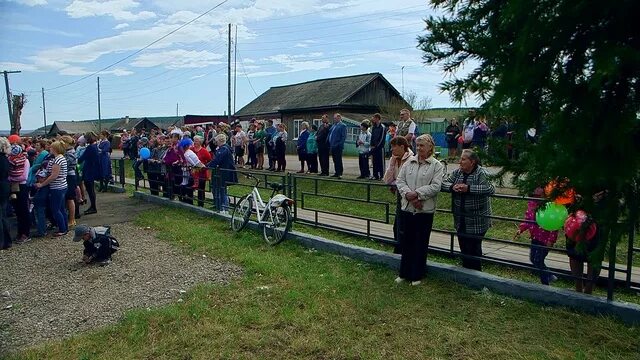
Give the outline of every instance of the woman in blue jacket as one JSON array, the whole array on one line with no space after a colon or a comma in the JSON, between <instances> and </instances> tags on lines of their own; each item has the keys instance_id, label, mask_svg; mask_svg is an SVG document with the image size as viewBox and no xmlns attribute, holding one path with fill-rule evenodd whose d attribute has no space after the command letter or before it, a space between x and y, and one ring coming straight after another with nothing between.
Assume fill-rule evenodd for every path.
<instances>
[{"instance_id":1,"label":"woman in blue jacket","mask_svg":"<svg viewBox=\"0 0 640 360\"><path fill-rule=\"evenodd\" d=\"M88 144L83 154L78 158L78 162L83 166L82 176L85 187L90 200L90 206L84 213L85 215L97 213L95 188L94 181L102 179L102 175L98 148L96 144L97 136L94 132L89 132L85 134L85 139Z\"/></svg>"},{"instance_id":2,"label":"woman in blue jacket","mask_svg":"<svg viewBox=\"0 0 640 360\"><path fill-rule=\"evenodd\" d=\"M212 183L212 188L216 209L222 213L227 213L227 211L229 204L227 192L227 183L237 183L237 176L233 156L231 149L227 143L227 136L224 134L218 134L215 138L217 149L213 160L208 165L209 168L217 169L213 172Z\"/></svg>"},{"instance_id":3,"label":"woman in blue jacket","mask_svg":"<svg viewBox=\"0 0 640 360\"><path fill-rule=\"evenodd\" d=\"M112 179L112 172L110 158L112 150L109 138L110 135L108 131L103 130L100 135L100 142L98 146L101 171L100 183L99 192L106 192L108 184Z\"/></svg>"}]
</instances>

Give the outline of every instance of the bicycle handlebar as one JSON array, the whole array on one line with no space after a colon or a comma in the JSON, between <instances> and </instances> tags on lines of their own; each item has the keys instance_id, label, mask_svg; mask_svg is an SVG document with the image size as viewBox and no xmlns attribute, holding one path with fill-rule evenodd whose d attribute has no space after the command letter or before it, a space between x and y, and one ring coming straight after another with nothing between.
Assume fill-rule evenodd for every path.
<instances>
[{"instance_id":1,"label":"bicycle handlebar","mask_svg":"<svg viewBox=\"0 0 640 360\"><path fill-rule=\"evenodd\" d=\"M251 174L247 173L245 173L244 176L250 179L254 179L256 182L254 186L257 187L259 186L257 185L259 185L261 181L257 178Z\"/></svg>"}]
</instances>

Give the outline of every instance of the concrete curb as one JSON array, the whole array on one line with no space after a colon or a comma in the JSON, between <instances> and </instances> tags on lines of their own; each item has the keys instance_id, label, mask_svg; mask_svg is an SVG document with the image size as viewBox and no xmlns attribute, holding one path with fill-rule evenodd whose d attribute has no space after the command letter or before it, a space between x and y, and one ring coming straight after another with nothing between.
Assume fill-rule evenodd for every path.
<instances>
[{"instance_id":1,"label":"concrete curb","mask_svg":"<svg viewBox=\"0 0 640 360\"><path fill-rule=\"evenodd\" d=\"M607 301L606 298L583 294L568 290L505 278L452 265L428 262L428 274L451 280L475 289L487 288L492 292L547 305L560 306L586 313L612 316L617 318L626 324L634 326L640 324L640 305L616 301ZM343 243L304 233L293 231L289 235L289 239L294 240L306 247L341 255L369 263L379 264L397 270L400 264L400 255ZM210 210L192 205L177 202L136 191L133 197L160 205L177 207L194 211L200 214L226 220L230 220L230 215L223 215ZM252 221L247 225L250 229L261 231L261 226Z\"/></svg>"}]
</instances>

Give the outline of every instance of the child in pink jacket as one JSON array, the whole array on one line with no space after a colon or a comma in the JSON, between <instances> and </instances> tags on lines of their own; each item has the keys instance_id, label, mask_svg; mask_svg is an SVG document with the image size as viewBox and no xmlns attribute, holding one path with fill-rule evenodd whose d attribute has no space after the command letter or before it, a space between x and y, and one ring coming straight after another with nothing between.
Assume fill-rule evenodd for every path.
<instances>
[{"instance_id":1,"label":"child in pink jacket","mask_svg":"<svg viewBox=\"0 0 640 360\"><path fill-rule=\"evenodd\" d=\"M533 222L524 222L519 225L519 230L516 237L528 230L531 239L530 256L530 261L539 271L540 280L542 284L547 285L558 278L548 272L545 263L545 259L549 252L549 247L553 247L557 239L558 231L548 231L541 228L535 222L536 211L542 202L535 200L529 200L528 207L525 213L525 220ZM544 193L543 188L537 188L531 196L541 198Z\"/></svg>"}]
</instances>

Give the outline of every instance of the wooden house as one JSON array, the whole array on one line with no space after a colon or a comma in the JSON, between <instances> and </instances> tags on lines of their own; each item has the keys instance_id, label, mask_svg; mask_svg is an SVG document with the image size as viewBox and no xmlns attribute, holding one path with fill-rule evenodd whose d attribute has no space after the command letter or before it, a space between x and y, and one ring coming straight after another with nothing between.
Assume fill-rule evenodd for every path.
<instances>
[{"instance_id":1,"label":"wooden house","mask_svg":"<svg viewBox=\"0 0 640 360\"><path fill-rule=\"evenodd\" d=\"M295 141L300 131L300 125L304 120L310 124L320 125L322 114L327 114L333 122L333 114L340 113L347 127L347 140L345 147L345 154L355 154L355 142L358 136L360 122L365 119L370 119L374 113L380 112L385 105L394 102L405 103L406 107L410 107L395 88L379 73L371 73L350 76L315 80L297 84L273 87L245 106L234 115L242 121L248 121L253 118L260 120L273 119L275 124L282 122L288 127L289 139L288 150L293 153Z\"/></svg>"}]
</instances>

